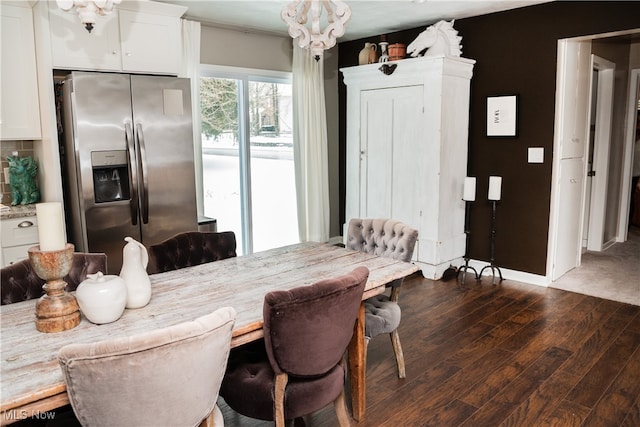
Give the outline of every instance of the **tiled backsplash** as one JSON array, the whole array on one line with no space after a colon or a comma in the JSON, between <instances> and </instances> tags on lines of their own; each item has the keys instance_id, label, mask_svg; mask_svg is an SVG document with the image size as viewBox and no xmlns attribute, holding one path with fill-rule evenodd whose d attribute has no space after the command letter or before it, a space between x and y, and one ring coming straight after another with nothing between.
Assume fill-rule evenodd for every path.
<instances>
[{"instance_id":1,"label":"tiled backsplash","mask_svg":"<svg viewBox=\"0 0 640 427\"><path fill-rule=\"evenodd\" d=\"M2 204L9 205L11 204L11 192L8 180L5 179L4 169L9 167L7 157L11 156L14 151L18 151L18 156L22 157L26 156L30 156L34 157L34 145L33 141L28 140L24 141L2 141L0 144L1 165L0 176L0 183L2 191Z\"/></svg>"}]
</instances>

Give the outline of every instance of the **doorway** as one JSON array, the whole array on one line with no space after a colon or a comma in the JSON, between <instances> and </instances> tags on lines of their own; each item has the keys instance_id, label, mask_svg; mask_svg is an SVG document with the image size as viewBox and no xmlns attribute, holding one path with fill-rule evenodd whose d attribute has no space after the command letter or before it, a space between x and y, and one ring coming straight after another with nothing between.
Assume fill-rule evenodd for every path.
<instances>
[{"instance_id":1,"label":"doorway","mask_svg":"<svg viewBox=\"0 0 640 427\"><path fill-rule=\"evenodd\" d=\"M603 250L619 241L626 239L626 232L619 232L621 225L618 216L622 209L628 216L630 175L630 161L632 144L626 136L624 144L624 158L619 151L621 142L620 131L615 130L617 149L615 158L611 158L612 169L600 174L598 163L599 145L594 142L594 163L595 177L591 177L593 190L587 193L587 176L588 146L581 147L581 141L588 141L590 117L588 100L590 92L589 82L595 65L585 58L591 57L592 43L603 38L619 46L623 43L631 47L638 36L638 30L560 40L558 44L558 72L556 106L556 124L555 128L549 244L549 255L547 261L547 281L552 282L582 263L583 231L587 231L591 238L596 234L599 250ZM598 81L594 91L600 86L603 76L614 75L613 64L594 58L597 68ZM610 165L608 149L599 159L606 169ZM592 223L594 228L598 222L603 233L589 228ZM586 197L595 195L598 190L599 203L592 197L587 202ZM601 92L596 92L598 105L602 102ZM596 178L604 178L602 183L596 184ZM586 70L586 77L577 70ZM613 119L617 126L622 119ZM610 133L613 128L610 124L606 133ZM584 111L580 110L579 105L585 105ZM594 211L598 220L594 223ZM578 164L583 165L582 174ZM620 185L628 179L626 186ZM599 43L599 51L604 43ZM597 134L594 127L594 139ZM606 131L605 127L598 132Z\"/></svg>"}]
</instances>

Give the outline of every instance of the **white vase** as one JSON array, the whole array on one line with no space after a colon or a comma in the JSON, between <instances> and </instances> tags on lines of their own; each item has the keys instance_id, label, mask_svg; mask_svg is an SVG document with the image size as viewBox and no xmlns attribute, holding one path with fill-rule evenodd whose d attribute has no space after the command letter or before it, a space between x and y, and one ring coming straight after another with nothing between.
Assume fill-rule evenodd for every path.
<instances>
[{"instance_id":1,"label":"white vase","mask_svg":"<svg viewBox=\"0 0 640 427\"><path fill-rule=\"evenodd\" d=\"M381 42L379 43L380 49L380 56L378 62L382 63L387 62L389 61L388 48L389 43L387 42Z\"/></svg>"},{"instance_id":2,"label":"white vase","mask_svg":"<svg viewBox=\"0 0 640 427\"><path fill-rule=\"evenodd\" d=\"M101 324L110 323L119 319L123 315L127 300L127 289L125 283L119 276L113 275L105 275L101 272L94 274L88 274L86 279L77 286L76 293L76 298L81 311L86 318L92 323Z\"/></svg>"},{"instance_id":3,"label":"white vase","mask_svg":"<svg viewBox=\"0 0 640 427\"><path fill-rule=\"evenodd\" d=\"M371 64L377 62L377 45L374 43L369 43L365 43L363 49L359 53L358 57L359 65Z\"/></svg>"},{"instance_id":4,"label":"white vase","mask_svg":"<svg viewBox=\"0 0 640 427\"><path fill-rule=\"evenodd\" d=\"M124 281L126 285L128 294L126 307L131 309L144 307L149 303L151 296L151 286L149 277L146 270L148 263L148 255L146 247L129 236L123 239L128 242L123 249L123 263L120 276Z\"/></svg>"}]
</instances>

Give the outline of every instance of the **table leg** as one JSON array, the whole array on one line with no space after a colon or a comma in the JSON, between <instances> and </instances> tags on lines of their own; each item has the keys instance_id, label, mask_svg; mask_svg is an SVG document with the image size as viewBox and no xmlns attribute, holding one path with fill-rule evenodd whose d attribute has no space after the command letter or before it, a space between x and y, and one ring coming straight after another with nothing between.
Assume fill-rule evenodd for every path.
<instances>
[{"instance_id":1,"label":"table leg","mask_svg":"<svg viewBox=\"0 0 640 427\"><path fill-rule=\"evenodd\" d=\"M351 390L351 399L352 403L353 417L356 421L360 421L364 417L366 406L366 374L365 351L364 324L365 320L364 311L364 303L361 304L356 322L354 328L354 332L350 343L348 352L349 358L349 370Z\"/></svg>"}]
</instances>

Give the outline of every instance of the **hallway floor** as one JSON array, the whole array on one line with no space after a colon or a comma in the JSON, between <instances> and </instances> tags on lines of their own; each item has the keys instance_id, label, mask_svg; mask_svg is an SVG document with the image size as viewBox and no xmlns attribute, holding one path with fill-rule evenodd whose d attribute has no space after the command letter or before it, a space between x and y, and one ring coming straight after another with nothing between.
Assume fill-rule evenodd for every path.
<instances>
[{"instance_id":1,"label":"hallway floor","mask_svg":"<svg viewBox=\"0 0 640 427\"><path fill-rule=\"evenodd\" d=\"M582 257L582 265L570 271L549 286L551 287L597 297L636 305L640 305L640 227L631 227L627 241L623 243L618 243L603 252L585 252Z\"/></svg>"}]
</instances>

